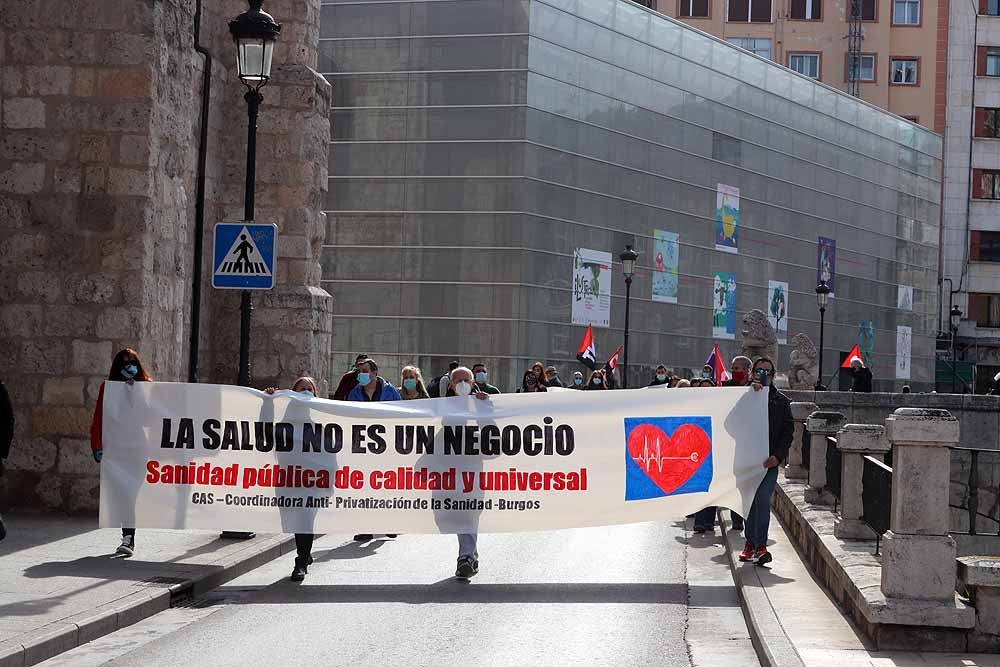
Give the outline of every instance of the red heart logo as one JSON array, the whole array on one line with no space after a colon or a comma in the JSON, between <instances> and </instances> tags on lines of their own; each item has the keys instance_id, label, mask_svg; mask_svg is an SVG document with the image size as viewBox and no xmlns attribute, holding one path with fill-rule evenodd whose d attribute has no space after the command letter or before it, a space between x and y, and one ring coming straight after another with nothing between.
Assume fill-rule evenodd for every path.
<instances>
[{"instance_id":1,"label":"red heart logo","mask_svg":"<svg viewBox=\"0 0 1000 667\"><path fill-rule=\"evenodd\" d=\"M685 424L677 428L671 436L667 436L661 429L651 424L641 424L631 431L628 441L628 452L635 462L657 486L667 494L672 493L690 479L700 467L710 453L711 447L711 440L703 429L695 425Z\"/></svg>"}]
</instances>

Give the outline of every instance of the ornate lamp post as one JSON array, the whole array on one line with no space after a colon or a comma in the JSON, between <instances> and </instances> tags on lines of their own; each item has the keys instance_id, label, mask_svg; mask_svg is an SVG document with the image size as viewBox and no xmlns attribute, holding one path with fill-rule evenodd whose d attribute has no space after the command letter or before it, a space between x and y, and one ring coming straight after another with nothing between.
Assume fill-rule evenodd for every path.
<instances>
[{"instance_id":1,"label":"ornate lamp post","mask_svg":"<svg viewBox=\"0 0 1000 667\"><path fill-rule=\"evenodd\" d=\"M237 48L238 76L248 89L245 98L248 108L248 129L244 221L254 221L256 141L258 111L263 98L259 90L269 82L274 44L282 27L268 14L261 10L262 0L249 0L249 9L229 22L229 28ZM249 340L252 306L251 291L242 290L240 312L241 316L238 385L250 386Z\"/></svg>"},{"instance_id":2,"label":"ornate lamp post","mask_svg":"<svg viewBox=\"0 0 1000 667\"><path fill-rule=\"evenodd\" d=\"M819 367L819 370L815 387L815 390L819 391L826 390L822 383L823 373L823 363L825 323L825 311L828 304L830 289L825 280L821 280L815 289L820 315Z\"/></svg>"},{"instance_id":3,"label":"ornate lamp post","mask_svg":"<svg viewBox=\"0 0 1000 667\"><path fill-rule=\"evenodd\" d=\"M951 355L952 377L952 394L956 393L956 377L957 373L956 358L956 338L960 321L963 315L963 312L958 305L953 305L950 311L951 337Z\"/></svg>"},{"instance_id":4,"label":"ornate lamp post","mask_svg":"<svg viewBox=\"0 0 1000 667\"><path fill-rule=\"evenodd\" d=\"M622 264L622 269L625 280L626 288L625 320L624 327L623 355L622 372L622 388L627 388L628 362L628 345L630 302L630 291L635 269L635 265L639 255L633 249L631 245L626 245L624 252L621 253L619 258Z\"/></svg>"}]
</instances>

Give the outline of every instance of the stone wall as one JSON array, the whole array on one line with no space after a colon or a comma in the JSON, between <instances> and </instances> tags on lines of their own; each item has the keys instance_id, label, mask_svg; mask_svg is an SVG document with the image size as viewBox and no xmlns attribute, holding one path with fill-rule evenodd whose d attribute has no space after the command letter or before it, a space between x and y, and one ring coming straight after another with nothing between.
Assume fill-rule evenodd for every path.
<instances>
[{"instance_id":1,"label":"stone wall","mask_svg":"<svg viewBox=\"0 0 1000 667\"><path fill-rule=\"evenodd\" d=\"M0 479L0 509L15 505L78 511L97 509L98 473L87 442L97 391L115 352L125 346L137 348L157 380L184 381L188 376L196 170L205 57L194 49L197 0L7 0L0 12L0 348L0 374L15 402L17 429L6 476ZM319 25L319 0L283 0L264 4L284 26L260 119L257 219L279 224L278 290L258 297L252 343L256 385L286 384L304 370L326 378L331 327L331 298L320 288L318 256L325 229L322 211L328 158L330 86L314 72ZM235 77L234 51L225 22L247 8L243 1L206 2L200 42L213 56L206 190L200 352L202 381L235 382L238 292L212 293L210 286L212 225L242 219L246 124L242 85Z\"/></svg>"}]
</instances>

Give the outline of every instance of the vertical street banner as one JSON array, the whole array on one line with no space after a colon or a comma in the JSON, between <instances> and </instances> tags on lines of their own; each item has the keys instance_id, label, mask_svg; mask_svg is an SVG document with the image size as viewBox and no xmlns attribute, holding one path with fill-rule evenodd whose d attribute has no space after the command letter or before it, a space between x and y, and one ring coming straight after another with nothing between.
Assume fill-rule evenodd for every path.
<instances>
[{"instance_id":1,"label":"vertical street banner","mask_svg":"<svg viewBox=\"0 0 1000 667\"><path fill-rule=\"evenodd\" d=\"M713 289L713 324L712 337L718 339L735 339L736 327L736 279L734 274L725 272L718 272L714 274Z\"/></svg>"},{"instance_id":2,"label":"vertical street banner","mask_svg":"<svg viewBox=\"0 0 1000 667\"><path fill-rule=\"evenodd\" d=\"M652 284L652 300L658 302L677 303L678 299L679 236L677 233L654 229L654 270Z\"/></svg>"},{"instance_id":3,"label":"vertical street banner","mask_svg":"<svg viewBox=\"0 0 1000 667\"><path fill-rule=\"evenodd\" d=\"M830 290L830 297L834 297L836 272L836 240L820 236L818 240L817 269L817 284L822 281L826 282Z\"/></svg>"},{"instance_id":4,"label":"vertical street banner","mask_svg":"<svg viewBox=\"0 0 1000 667\"><path fill-rule=\"evenodd\" d=\"M897 306L898 310L913 311L913 286L899 285L898 290Z\"/></svg>"},{"instance_id":5,"label":"vertical street banner","mask_svg":"<svg viewBox=\"0 0 1000 667\"><path fill-rule=\"evenodd\" d=\"M788 318L787 306L788 298L788 283L784 282L769 280L768 287L768 296L767 311L770 324L775 330L779 344L787 344Z\"/></svg>"},{"instance_id":6,"label":"vertical street banner","mask_svg":"<svg viewBox=\"0 0 1000 667\"><path fill-rule=\"evenodd\" d=\"M912 332L910 327L897 325L896 350L896 379L903 380L909 380L911 377L911 356Z\"/></svg>"},{"instance_id":7,"label":"vertical street banner","mask_svg":"<svg viewBox=\"0 0 1000 667\"><path fill-rule=\"evenodd\" d=\"M740 208L740 188L719 183L717 187L716 216L716 232L715 249L734 254L738 253L739 216Z\"/></svg>"},{"instance_id":8,"label":"vertical street banner","mask_svg":"<svg viewBox=\"0 0 1000 667\"><path fill-rule=\"evenodd\" d=\"M109 527L249 530L290 533L449 533L530 531L678 519L712 504L747 514L768 455L767 392L727 387L709 392L678 392L664 401L664 393L650 388L604 392L551 391L542 395L514 394L372 403L331 401L284 390L271 395L250 388L205 384L108 382L105 386L103 421L104 456L101 465L100 526Z\"/></svg>"},{"instance_id":9,"label":"vertical street banner","mask_svg":"<svg viewBox=\"0 0 1000 667\"><path fill-rule=\"evenodd\" d=\"M871 320L860 321L858 327L858 336L857 345L863 361L866 366L870 366L873 362L873 355L876 338L876 330L875 323Z\"/></svg>"},{"instance_id":10,"label":"vertical street banner","mask_svg":"<svg viewBox=\"0 0 1000 667\"><path fill-rule=\"evenodd\" d=\"M582 248L577 248L574 254L574 260L572 286L572 301L571 316L573 324L588 325L606 328L610 326L611 278L612 253Z\"/></svg>"}]
</instances>

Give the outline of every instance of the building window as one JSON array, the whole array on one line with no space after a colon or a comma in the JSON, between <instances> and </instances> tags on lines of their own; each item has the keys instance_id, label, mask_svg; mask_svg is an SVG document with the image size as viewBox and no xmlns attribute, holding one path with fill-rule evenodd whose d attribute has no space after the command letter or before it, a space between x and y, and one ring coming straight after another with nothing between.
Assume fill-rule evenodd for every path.
<instances>
[{"instance_id":1,"label":"building window","mask_svg":"<svg viewBox=\"0 0 1000 667\"><path fill-rule=\"evenodd\" d=\"M803 20L821 20L821 0L791 0L790 12L792 19Z\"/></svg>"},{"instance_id":2,"label":"building window","mask_svg":"<svg viewBox=\"0 0 1000 667\"><path fill-rule=\"evenodd\" d=\"M636 3L643 6L656 11L656 4L655 0L631 0Z\"/></svg>"},{"instance_id":3,"label":"building window","mask_svg":"<svg viewBox=\"0 0 1000 667\"><path fill-rule=\"evenodd\" d=\"M768 23L772 21L771 10L771 0L728 0L728 13L727 20L730 22L747 22Z\"/></svg>"},{"instance_id":4,"label":"building window","mask_svg":"<svg viewBox=\"0 0 1000 667\"><path fill-rule=\"evenodd\" d=\"M920 0L894 0L893 5L893 25L920 25Z\"/></svg>"},{"instance_id":5,"label":"building window","mask_svg":"<svg viewBox=\"0 0 1000 667\"><path fill-rule=\"evenodd\" d=\"M915 124L919 124L920 123L919 119L919 116L906 115L902 115L901 117L906 120Z\"/></svg>"},{"instance_id":6,"label":"building window","mask_svg":"<svg viewBox=\"0 0 1000 667\"><path fill-rule=\"evenodd\" d=\"M848 80L858 80L864 82L874 82L876 79L876 54L861 54L857 61L853 61L853 66L849 65L846 71L848 75ZM848 62L851 63L851 58L848 54Z\"/></svg>"},{"instance_id":7,"label":"building window","mask_svg":"<svg viewBox=\"0 0 1000 667\"><path fill-rule=\"evenodd\" d=\"M977 107L975 111L975 137L1000 138L1000 109L994 108L985 108Z\"/></svg>"},{"instance_id":8,"label":"building window","mask_svg":"<svg viewBox=\"0 0 1000 667\"><path fill-rule=\"evenodd\" d=\"M862 21L877 21L877 0L848 0L848 18L852 19L856 17L858 9L860 8Z\"/></svg>"},{"instance_id":9,"label":"building window","mask_svg":"<svg viewBox=\"0 0 1000 667\"><path fill-rule=\"evenodd\" d=\"M820 70L820 54L789 54L789 68L799 73L809 77L818 79Z\"/></svg>"},{"instance_id":10,"label":"building window","mask_svg":"<svg viewBox=\"0 0 1000 667\"><path fill-rule=\"evenodd\" d=\"M771 59L771 39L736 37L726 38L728 42L747 50L759 56L767 59Z\"/></svg>"},{"instance_id":11,"label":"building window","mask_svg":"<svg viewBox=\"0 0 1000 667\"><path fill-rule=\"evenodd\" d=\"M1000 171L994 170L987 170L973 169L973 199L980 199L995 200L1000 199Z\"/></svg>"},{"instance_id":12,"label":"building window","mask_svg":"<svg viewBox=\"0 0 1000 667\"><path fill-rule=\"evenodd\" d=\"M980 47L984 55L984 60L983 67L979 68L981 73L987 76L1000 76L1000 48L992 47Z\"/></svg>"},{"instance_id":13,"label":"building window","mask_svg":"<svg viewBox=\"0 0 1000 667\"><path fill-rule=\"evenodd\" d=\"M680 10L679 14L681 17L694 18L709 18L709 0L680 0Z\"/></svg>"},{"instance_id":14,"label":"building window","mask_svg":"<svg viewBox=\"0 0 1000 667\"><path fill-rule=\"evenodd\" d=\"M1000 294L993 294L973 293L969 295L970 301L971 311L969 315L970 319L975 318L977 323L977 327L996 328L1000 328Z\"/></svg>"},{"instance_id":15,"label":"building window","mask_svg":"<svg viewBox=\"0 0 1000 667\"><path fill-rule=\"evenodd\" d=\"M732 137L713 131L713 136L712 157L717 160L727 162L739 166L742 161L742 141L736 138Z\"/></svg>"},{"instance_id":16,"label":"building window","mask_svg":"<svg viewBox=\"0 0 1000 667\"><path fill-rule=\"evenodd\" d=\"M894 85L918 85L918 59L913 59L894 58L890 60L890 83Z\"/></svg>"},{"instance_id":17,"label":"building window","mask_svg":"<svg viewBox=\"0 0 1000 667\"><path fill-rule=\"evenodd\" d=\"M1000 16L1000 0L980 0L980 14L983 14L993 16Z\"/></svg>"},{"instance_id":18,"label":"building window","mask_svg":"<svg viewBox=\"0 0 1000 667\"><path fill-rule=\"evenodd\" d=\"M972 231L971 237L970 259L973 261L988 262L1000 262L1000 232L992 231Z\"/></svg>"}]
</instances>

